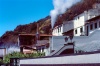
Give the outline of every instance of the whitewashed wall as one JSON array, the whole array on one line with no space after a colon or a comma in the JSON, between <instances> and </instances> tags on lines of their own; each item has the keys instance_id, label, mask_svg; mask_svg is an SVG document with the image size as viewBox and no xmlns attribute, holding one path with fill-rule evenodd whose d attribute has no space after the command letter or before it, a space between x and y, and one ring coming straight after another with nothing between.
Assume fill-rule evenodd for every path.
<instances>
[{"instance_id":1,"label":"whitewashed wall","mask_svg":"<svg viewBox=\"0 0 100 66\"><path fill-rule=\"evenodd\" d=\"M53 30L52 34L56 36L58 35L58 26L56 26Z\"/></svg>"},{"instance_id":2,"label":"whitewashed wall","mask_svg":"<svg viewBox=\"0 0 100 66\"><path fill-rule=\"evenodd\" d=\"M4 57L2 56L6 55L5 52L6 54L5 49L0 49L0 57Z\"/></svg>"},{"instance_id":3,"label":"whitewashed wall","mask_svg":"<svg viewBox=\"0 0 100 66\"><path fill-rule=\"evenodd\" d=\"M90 35L97 30L100 30L100 24L99 26L100 20L100 19L97 20L92 22L86 25L87 28L88 25L88 28L89 32L88 30L89 35ZM91 31L90 27L91 23L93 25L93 29ZM97 23L97 28L95 28L95 23ZM86 30L87 30L87 29L86 29Z\"/></svg>"},{"instance_id":4,"label":"whitewashed wall","mask_svg":"<svg viewBox=\"0 0 100 66\"><path fill-rule=\"evenodd\" d=\"M100 53L94 53L96 54L91 54L77 55L66 56L56 57L43 58L33 59L24 59L20 60L20 64L87 64L96 63L100 63Z\"/></svg>"},{"instance_id":5,"label":"whitewashed wall","mask_svg":"<svg viewBox=\"0 0 100 66\"><path fill-rule=\"evenodd\" d=\"M73 29L74 27L74 25L73 20L71 21L67 21L63 22L63 32L66 32Z\"/></svg>"},{"instance_id":6,"label":"whitewashed wall","mask_svg":"<svg viewBox=\"0 0 100 66\"><path fill-rule=\"evenodd\" d=\"M59 29L61 28L61 31L59 31L58 36L62 36L63 34L62 35L63 31L63 25L61 25Z\"/></svg>"},{"instance_id":7,"label":"whitewashed wall","mask_svg":"<svg viewBox=\"0 0 100 66\"><path fill-rule=\"evenodd\" d=\"M56 51L60 49L64 46L65 43L66 45L65 39L64 41L65 36L53 36L50 40L50 45L51 49Z\"/></svg>"},{"instance_id":8,"label":"whitewashed wall","mask_svg":"<svg viewBox=\"0 0 100 66\"><path fill-rule=\"evenodd\" d=\"M57 26L54 28L52 33L54 36L62 36L63 34L62 34L63 33L63 25ZM58 32L58 28L60 31ZM60 29L61 29L61 30Z\"/></svg>"},{"instance_id":9,"label":"whitewashed wall","mask_svg":"<svg viewBox=\"0 0 100 66\"><path fill-rule=\"evenodd\" d=\"M82 34L85 35L85 26L81 26L75 29L74 30L74 36L81 36ZM83 31L81 34L80 29L81 27ZM77 30L77 34L76 35L75 30Z\"/></svg>"},{"instance_id":10,"label":"whitewashed wall","mask_svg":"<svg viewBox=\"0 0 100 66\"><path fill-rule=\"evenodd\" d=\"M63 29L64 27L63 32L66 32L70 30L74 29L74 34L73 32L74 36L80 36L81 35L80 28L82 27L83 28L83 32L85 32L85 26L84 28L85 22L85 13L83 13L79 15L74 18L74 20L66 22L63 23ZM77 34L75 34L75 30L77 29Z\"/></svg>"},{"instance_id":11,"label":"whitewashed wall","mask_svg":"<svg viewBox=\"0 0 100 66\"><path fill-rule=\"evenodd\" d=\"M74 28L77 28L84 25L85 20L84 19L84 14L82 14L78 16L74 19Z\"/></svg>"},{"instance_id":12,"label":"whitewashed wall","mask_svg":"<svg viewBox=\"0 0 100 66\"><path fill-rule=\"evenodd\" d=\"M45 55L46 56L48 56L50 53L50 47L46 49L44 49Z\"/></svg>"},{"instance_id":13,"label":"whitewashed wall","mask_svg":"<svg viewBox=\"0 0 100 66\"><path fill-rule=\"evenodd\" d=\"M73 39L74 43L75 41L75 50L80 50L88 52L95 51L96 51L100 49L100 28L98 28L98 29L91 34L92 35L86 36L74 36ZM67 36L53 36L53 42L51 38L50 40L50 46L52 50L55 50L55 52L59 51L64 45L65 44L71 41L69 39L68 42L65 42L65 37ZM97 39L97 37L98 37L98 38Z\"/></svg>"},{"instance_id":14,"label":"whitewashed wall","mask_svg":"<svg viewBox=\"0 0 100 66\"><path fill-rule=\"evenodd\" d=\"M81 14L74 19L74 36L80 36L82 33L80 31L81 26L83 28L83 32L85 32L85 27L84 29L85 21L85 14L83 14L85 13ZM75 30L77 30L77 34L75 34Z\"/></svg>"}]
</instances>

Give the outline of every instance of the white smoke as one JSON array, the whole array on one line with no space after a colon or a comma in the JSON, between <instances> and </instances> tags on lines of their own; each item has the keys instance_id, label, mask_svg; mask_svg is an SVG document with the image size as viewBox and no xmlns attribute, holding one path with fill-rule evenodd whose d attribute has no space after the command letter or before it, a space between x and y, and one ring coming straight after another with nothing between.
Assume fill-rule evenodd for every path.
<instances>
[{"instance_id":1,"label":"white smoke","mask_svg":"<svg viewBox=\"0 0 100 66\"><path fill-rule=\"evenodd\" d=\"M1 44L0 48L6 48L6 54L8 54L14 52L20 52L20 48L16 42L16 44L10 43L4 43L6 44ZM1 54L0 52L0 55L3 55L4 51L3 50Z\"/></svg>"},{"instance_id":2,"label":"white smoke","mask_svg":"<svg viewBox=\"0 0 100 66\"><path fill-rule=\"evenodd\" d=\"M66 10L66 9L70 7L74 4L80 1L81 0L53 0L54 9L50 11L52 12L50 12L51 18L51 22L52 28L53 28L56 21L58 15L63 14Z\"/></svg>"},{"instance_id":3,"label":"white smoke","mask_svg":"<svg viewBox=\"0 0 100 66\"><path fill-rule=\"evenodd\" d=\"M7 50L7 54L14 52L20 52L20 48L15 46L11 47L10 46Z\"/></svg>"}]
</instances>

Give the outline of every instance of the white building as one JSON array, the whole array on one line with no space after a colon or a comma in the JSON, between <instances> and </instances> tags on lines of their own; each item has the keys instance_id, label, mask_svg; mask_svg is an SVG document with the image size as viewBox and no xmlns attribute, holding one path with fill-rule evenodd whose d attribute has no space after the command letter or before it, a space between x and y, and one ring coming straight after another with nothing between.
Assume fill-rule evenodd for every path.
<instances>
[{"instance_id":1,"label":"white building","mask_svg":"<svg viewBox=\"0 0 100 66\"><path fill-rule=\"evenodd\" d=\"M94 8L87 11L85 11L81 14L75 17L73 20L69 21L64 21L63 24L59 25L55 27L52 33L54 36L60 36L67 35L72 34L70 35L76 36L87 35L87 30L86 32L87 28L86 30L86 25L85 25L87 20L88 20L97 16L100 15L100 4L96 3L98 4L94 4L93 7Z\"/></svg>"},{"instance_id":2,"label":"white building","mask_svg":"<svg viewBox=\"0 0 100 66\"><path fill-rule=\"evenodd\" d=\"M62 36L63 30L63 24L60 25L55 27L53 30L52 34L56 36Z\"/></svg>"},{"instance_id":3,"label":"white building","mask_svg":"<svg viewBox=\"0 0 100 66\"><path fill-rule=\"evenodd\" d=\"M96 51L100 50L100 43L99 45L100 41L99 35L100 33L100 4L94 4L93 7L94 8L87 11L85 11L79 15L75 17L74 18L73 20L69 21L64 21L62 25L61 23L60 27L59 25L55 27L52 33L54 35L52 39L51 37L51 41L50 46L51 50L56 50L52 53L50 54L52 55L59 52L59 51L63 50L64 43L65 44L70 42L70 40L69 38L67 42L64 41L64 40L66 36L74 35L73 36L73 42L75 42L75 50L74 48L75 53L79 52L79 50L81 50L85 52L89 52Z\"/></svg>"},{"instance_id":4,"label":"white building","mask_svg":"<svg viewBox=\"0 0 100 66\"><path fill-rule=\"evenodd\" d=\"M98 16L93 18L89 20L88 19L85 26L86 30L85 28L86 32L87 37L88 36L100 28L100 15Z\"/></svg>"},{"instance_id":5,"label":"white building","mask_svg":"<svg viewBox=\"0 0 100 66\"><path fill-rule=\"evenodd\" d=\"M54 50L54 52L49 55L58 55L63 52L67 49L66 53L67 51L68 53L68 47L69 49L68 45L66 46L64 45L72 42L74 42L75 47L74 45L75 50L74 48L74 53L80 53L80 51L87 52L99 51L100 49L100 15L96 17L90 19L85 22L85 26L82 27L83 28L84 28L84 30L86 34L87 35L81 36L74 36L71 42L70 38L69 40L68 38L67 42L65 42L65 37L67 36L52 36L52 38L50 38L50 46L51 50ZM67 31L67 33L70 32L73 27L71 27L71 26L73 22L74 21L70 22L69 23L69 25L71 29ZM80 27L78 28L76 29L78 30L82 30L80 29L81 27ZM77 31L78 35L81 31L79 31L79 33ZM70 50L72 48L71 46ZM68 25L68 24L64 24L67 25Z\"/></svg>"}]
</instances>

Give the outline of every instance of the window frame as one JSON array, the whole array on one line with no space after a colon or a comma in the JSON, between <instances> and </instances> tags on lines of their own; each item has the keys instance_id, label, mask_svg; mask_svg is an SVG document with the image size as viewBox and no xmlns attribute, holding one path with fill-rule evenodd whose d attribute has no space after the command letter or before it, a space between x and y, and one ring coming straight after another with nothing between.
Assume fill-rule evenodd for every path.
<instances>
[{"instance_id":1,"label":"window frame","mask_svg":"<svg viewBox=\"0 0 100 66\"><path fill-rule=\"evenodd\" d=\"M75 34L77 34L77 29L75 29Z\"/></svg>"},{"instance_id":2,"label":"window frame","mask_svg":"<svg viewBox=\"0 0 100 66\"><path fill-rule=\"evenodd\" d=\"M97 23L98 22L94 23L95 30L97 27Z\"/></svg>"},{"instance_id":3,"label":"window frame","mask_svg":"<svg viewBox=\"0 0 100 66\"><path fill-rule=\"evenodd\" d=\"M93 30L93 24L90 24L90 30Z\"/></svg>"},{"instance_id":4,"label":"window frame","mask_svg":"<svg viewBox=\"0 0 100 66\"><path fill-rule=\"evenodd\" d=\"M59 32L59 26L58 28L58 34Z\"/></svg>"},{"instance_id":5,"label":"window frame","mask_svg":"<svg viewBox=\"0 0 100 66\"><path fill-rule=\"evenodd\" d=\"M83 27L80 28L80 33L84 32L83 31Z\"/></svg>"}]
</instances>

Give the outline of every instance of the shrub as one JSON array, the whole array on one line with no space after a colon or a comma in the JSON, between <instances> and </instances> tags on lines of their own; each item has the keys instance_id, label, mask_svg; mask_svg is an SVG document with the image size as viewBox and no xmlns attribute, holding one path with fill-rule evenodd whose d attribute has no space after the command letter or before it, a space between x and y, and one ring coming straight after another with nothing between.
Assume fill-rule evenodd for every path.
<instances>
[{"instance_id":1,"label":"shrub","mask_svg":"<svg viewBox=\"0 0 100 66\"><path fill-rule=\"evenodd\" d=\"M9 54L8 54L4 56L4 60L1 60L1 62L6 63L10 63L10 58L32 58L41 57L45 56L45 55L44 51L43 53L40 52L28 54L24 54L20 52L14 52Z\"/></svg>"}]
</instances>

